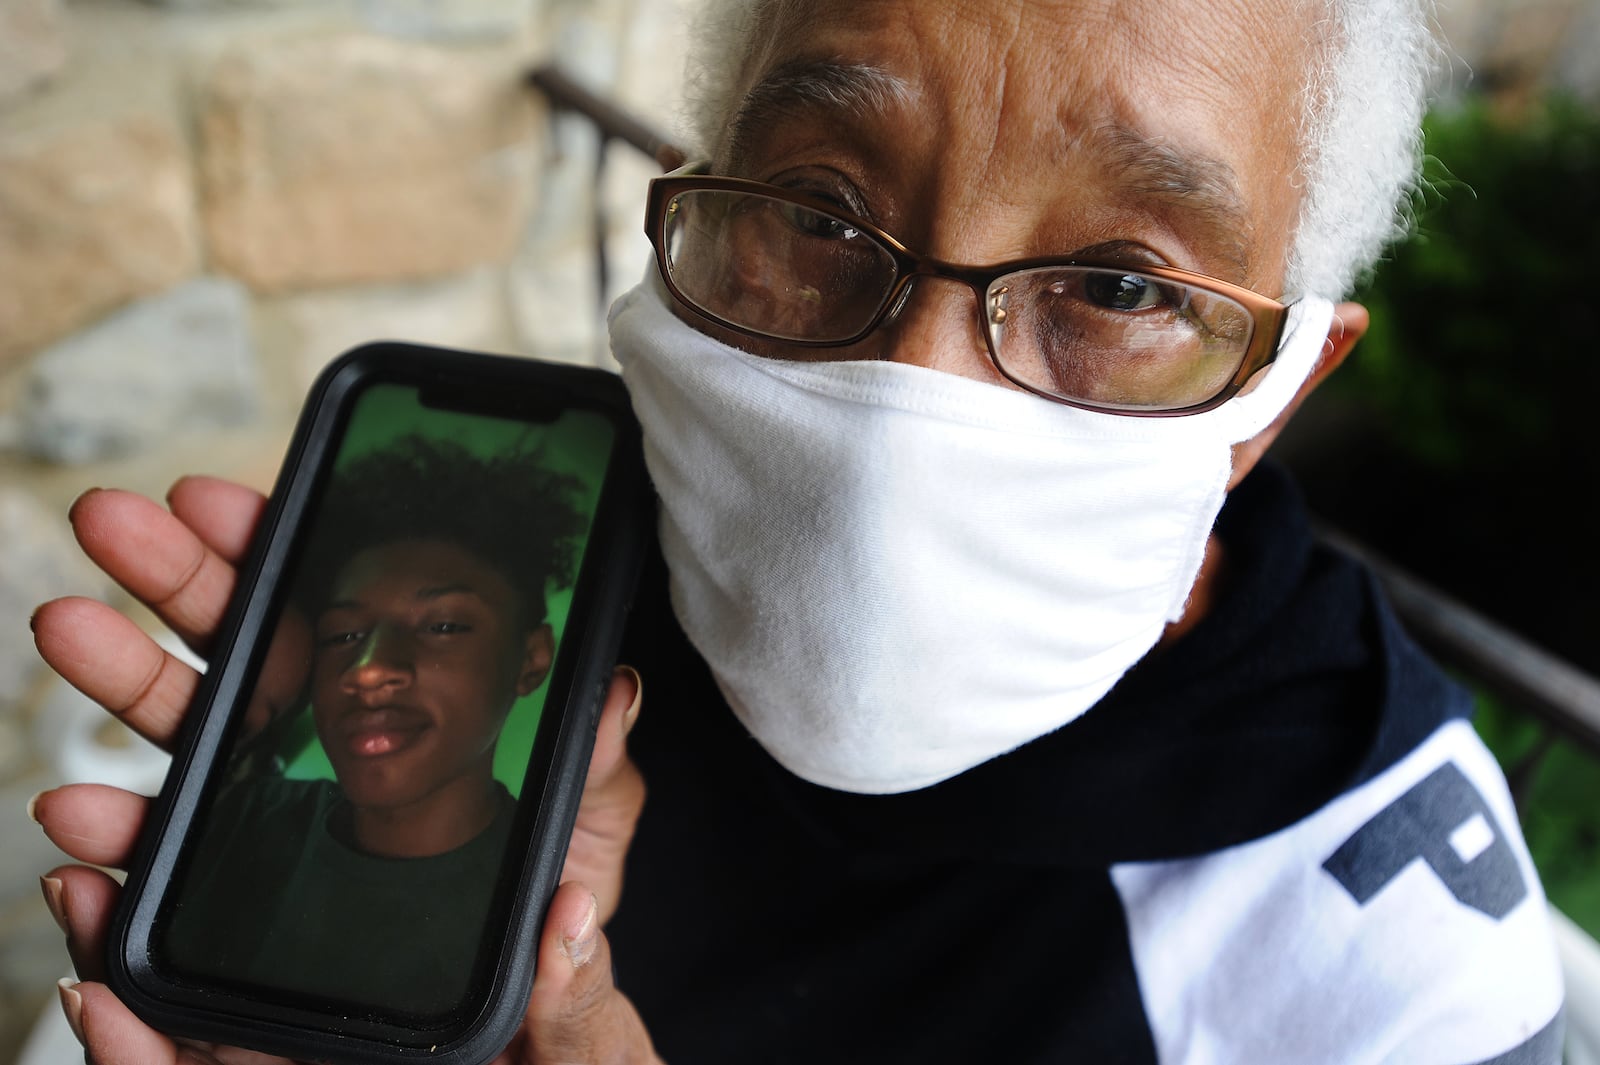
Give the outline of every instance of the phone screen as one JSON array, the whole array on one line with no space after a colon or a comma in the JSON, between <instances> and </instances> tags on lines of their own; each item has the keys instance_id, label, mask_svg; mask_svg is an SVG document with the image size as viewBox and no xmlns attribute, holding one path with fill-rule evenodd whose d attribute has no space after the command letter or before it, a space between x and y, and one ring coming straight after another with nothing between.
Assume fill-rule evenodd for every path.
<instances>
[{"instance_id":1,"label":"phone screen","mask_svg":"<svg viewBox=\"0 0 1600 1065\"><path fill-rule=\"evenodd\" d=\"M507 844L528 823L538 798L546 693L561 667L564 636L618 432L606 412L576 407L519 418L443 407L416 385L373 382L350 403L295 540L253 668L236 703L220 769L210 782L152 929L152 963L178 984L223 987L264 1001L418 1027L443 1024L475 1001L494 959L522 851Z\"/></svg>"}]
</instances>

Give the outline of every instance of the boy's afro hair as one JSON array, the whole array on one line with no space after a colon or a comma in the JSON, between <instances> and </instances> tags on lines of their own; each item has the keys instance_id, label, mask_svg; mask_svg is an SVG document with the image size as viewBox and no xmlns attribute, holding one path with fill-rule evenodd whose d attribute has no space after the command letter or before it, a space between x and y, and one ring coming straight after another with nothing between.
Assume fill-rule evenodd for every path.
<instances>
[{"instance_id":1,"label":"boy's afro hair","mask_svg":"<svg viewBox=\"0 0 1600 1065\"><path fill-rule=\"evenodd\" d=\"M506 578L521 604L521 623L531 629L544 621L546 587L570 587L587 523L577 504L582 487L577 478L548 470L542 453L530 449L484 457L452 441L411 434L339 467L327 485L298 581L300 604L312 618L321 610L343 567L361 551L404 540L440 540L466 551Z\"/></svg>"}]
</instances>

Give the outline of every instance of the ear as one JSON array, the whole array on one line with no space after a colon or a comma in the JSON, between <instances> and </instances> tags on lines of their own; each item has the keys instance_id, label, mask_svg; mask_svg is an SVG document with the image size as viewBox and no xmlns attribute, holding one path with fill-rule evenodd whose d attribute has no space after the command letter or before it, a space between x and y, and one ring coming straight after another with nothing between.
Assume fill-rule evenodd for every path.
<instances>
[{"instance_id":1,"label":"ear","mask_svg":"<svg viewBox=\"0 0 1600 1065\"><path fill-rule=\"evenodd\" d=\"M1255 466L1304 400L1340 365L1367 330L1370 319L1367 310L1360 304L1348 302L1337 305L1321 355L1306 380L1286 407L1273 422L1254 437L1235 446L1233 450L1233 471L1227 487L1231 491Z\"/></svg>"},{"instance_id":2,"label":"ear","mask_svg":"<svg viewBox=\"0 0 1600 1065\"><path fill-rule=\"evenodd\" d=\"M656 160L664 172L671 172L683 166L687 161L687 155L683 150L674 145L663 143L656 150Z\"/></svg>"},{"instance_id":3,"label":"ear","mask_svg":"<svg viewBox=\"0 0 1600 1065\"><path fill-rule=\"evenodd\" d=\"M543 624L528 633L525 639L524 654L517 680L516 693L519 698L528 695L540 685L548 672L553 660L554 648L553 632L549 624Z\"/></svg>"}]
</instances>

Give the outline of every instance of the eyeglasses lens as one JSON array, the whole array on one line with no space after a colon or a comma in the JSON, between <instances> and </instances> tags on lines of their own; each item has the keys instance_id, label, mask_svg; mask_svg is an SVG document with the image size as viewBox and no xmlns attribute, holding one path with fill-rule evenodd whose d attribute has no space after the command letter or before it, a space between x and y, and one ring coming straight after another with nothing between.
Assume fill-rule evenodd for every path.
<instances>
[{"instance_id":1,"label":"eyeglasses lens","mask_svg":"<svg viewBox=\"0 0 1600 1065\"><path fill-rule=\"evenodd\" d=\"M1082 267L1049 267L1004 275L989 286L984 312L997 360L1008 375L1034 389L1067 398L1123 409L1172 410L1202 403L1221 393L1235 376L1247 354L1254 325L1251 314L1237 302L1207 290L1123 270Z\"/></svg>"},{"instance_id":2,"label":"eyeglasses lens","mask_svg":"<svg viewBox=\"0 0 1600 1065\"><path fill-rule=\"evenodd\" d=\"M982 312L997 365L1012 379L1041 393L1116 409L1140 411L1176 410L1207 402L1228 387L1247 355L1255 322L1243 304L1208 290L1128 270L1054 265L1006 274L989 283ZM754 192L698 188L680 193L667 206L661 240L668 277L679 297L731 327L770 338L824 344L853 340L879 315L895 287L898 266L890 251L847 219Z\"/></svg>"},{"instance_id":3,"label":"eyeglasses lens","mask_svg":"<svg viewBox=\"0 0 1600 1065\"><path fill-rule=\"evenodd\" d=\"M780 339L825 342L849 339L862 332L880 310L895 282L896 265L888 250L843 220L789 202L750 193L721 190L694 190L681 193L668 204L663 236L669 278L682 297L709 314L739 328Z\"/></svg>"}]
</instances>

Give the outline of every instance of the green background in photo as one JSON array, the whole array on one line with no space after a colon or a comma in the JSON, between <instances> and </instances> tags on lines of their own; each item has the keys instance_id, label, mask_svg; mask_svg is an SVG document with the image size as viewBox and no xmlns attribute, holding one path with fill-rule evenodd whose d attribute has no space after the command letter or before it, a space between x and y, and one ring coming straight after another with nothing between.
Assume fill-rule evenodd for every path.
<instances>
[{"instance_id":1,"label":"green background in photo","mask_svg":"<svg viewBox=\"0 0 1600 1065\"><path fill-rule=\"evenodd\" d=\"M587 520L585 538L591 528L615 433L608 419L597 413L569 410L552 422L536 423L422 407L415 387L381 384L367 390L355 404L335 467L340 470L355 459L411 434L449 440L485 457L499 453L535 451L544 456L548 469L575 477L582 487L574 503ZM513 704L496 750L494 774L514 796L518 796L548 689L548 675L539 687ZM297 779L334 779L332 767L315 733L310 713L301 711L282 752L286 777ZM574 590L569 587L546 590L547 621L552 627L558 657ZM576 552L580 569L583 552Z\"/></svg>"}]
</instances>

